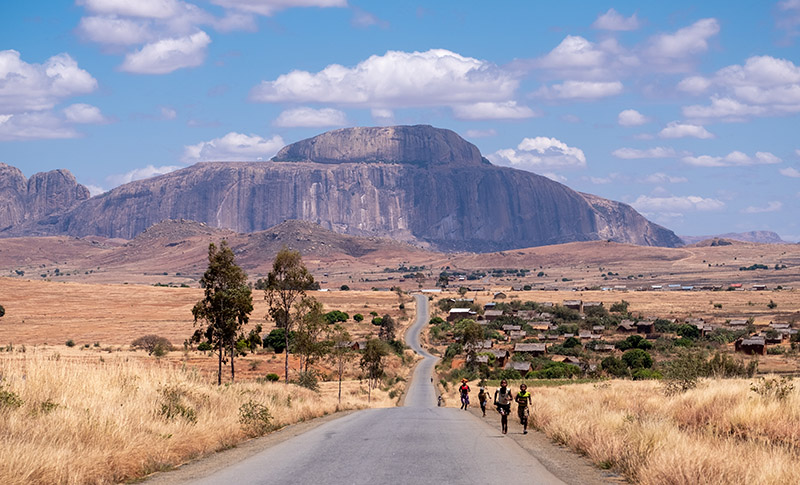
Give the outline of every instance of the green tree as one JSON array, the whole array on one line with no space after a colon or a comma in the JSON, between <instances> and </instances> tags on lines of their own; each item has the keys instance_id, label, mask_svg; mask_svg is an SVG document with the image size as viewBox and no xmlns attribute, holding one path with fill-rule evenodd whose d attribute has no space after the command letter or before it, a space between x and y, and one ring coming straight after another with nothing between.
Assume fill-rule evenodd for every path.
<instances>
[{"instance_id":1,"label":"green tree","mask_svg":"<svg viewBox=\"0 0 800 485\"><path fill-rule=\"evenodd\" d=\"M633 349L625 352L622 356L622 360L630 369L649 368L653 365L653 358L645 351L641 349Z\"/></svg>"},{"instance_id":2,"label":"green tree","mask_svg":"<svg viewBox=\"0 0 800 485\"><path fill-rule=\"evenodd\" d=\"M379 332L379 339L388 342L395 340L396 336L396 324L394 320L390 315L386 314L381 318Z\"/></svg>"},{"instance_id":3,"label":"green tree","mask_svg":"<svg viewBox=\"0 0 800 485\"><path fill-rule=\"evenodd\" d=\"M612 356L609 356L602 360L601 364L601 368L609 374L618 377L624 377L628 375L628 371L627 367L624 362L617 358Z\"/></svg>"},{"instance_id":4,"label":"green tree","mask_svg":"<svg viewBox=\"0 0 800 485\"><path fill-rule=\"evenodd\" d=\"M282 328L274 328L263 341L264 347L270 347L277 353L283 353L286 348L286 331ZM288 341L292 344L295 336L295 332L292 332L289 336Z\"/></svg>"},{"instance_id":5,"label":"green tree","mask_svg":"<svg viewBox=\"0 0 800 485\"><path fill-rule=\"evenodd\" d=\"M292 251L284 246L277 254L273 263L273 269L268 275L265 297L269 305L269 315L275 322L277 327L285 329L285 384L289 383L289 337L295 325L292 310L296 302L303 298L308 290L314 287L314 279L303 263L299 251Z\"/></svg>"},{"instance_id":6,"label":"green tree","mask_svg":"<svg viewBox=\"0 0 800 485\"><path fill-rule=\"evenodd\" d=\"M365 349L360 362L360 367L367 373L368 385L368 402L371 401L371 389L377 385L378 381L384 374L384 363L383 359L390 354L390 350L388 344L382 340L373 338L367 341Z\"/></svg>"},{"instance_id":7,"label":"green tree","mask_svg":"<svg viewBox=\"0 0 800 485\"><path fill-rule=\"evenodd\" d=\"M687 324L681 324L677 329L676 333L681 337L694 340L700 338L701 332L696 326Z\"/></svg>"},{"instance_id":8,"label":"green tree","mask_svg":"<svg viewBox=\"0 0 800 485\"><path fill-rule=\"evenodd\" d=\"M364 316L362 314L358 313L353 316L354 321L359 322L359 323L364 320Z\"/></svg>"},{"instance_id":9,"label":"green tree","mask_svg":"<svg viewBox=\"0 0 800 485\"><path fill-rule=\"evenodd\" d=\"M468 366L473 366L477 352L477 346L483 339L484 335L481 326L471 319L462 319L454 326L454 335L460 342L463 348L466 352L466 362Z\"/></svg>"},{"instance_id":10,"label":"green tree","mask_svg":"<svg viewBox=\"0 0 800 485\"><path fill-rule=\"evenodd\" d=\"M335 366L338 378L338 402L341 403L342 384L343 376L347 363L351 360L354 355L350 346L351 342L351 336L347 330L340 324L336 324L333 329L330 335L331 341L331 348L328 357Z\"/></svg>"},{"instance_id":11,"label":"green tree","mask_svg":"<svg viewBox=\"0 0 800 485\"><path fill-rule=\"evenodd\" d=\"M192 310L195 324L203 321L207 327L195 331L191 341L198 342L205 341L218 355L218 385L221 385L222 366L226 350L230 359L231 369L231 380L235 381L235 367L236 343L244 326L249 320L249 316L253 309L251 290L247 284L247 275L235 262L233 251L228 247L227 242L223 240L218 248L214 243L210 243L208 252L209 266L199 282L204 289L204 298L196 303Z\"/></svg>"},{"instance_id":12,"label":"green tree","mask_svg":"<svg viewBox=\"0 0 800 485\"><path fill-rule=\"evenodd\" d=\"M321 338L328 325L323 310L323 304L311 297L305 297L297 304L296 313L297 329L292 347L295 354L299 356L301 372L308 373L310 365L314 363L317 359L325 355L327 348L326 342Z\"/></svg>"}]
</instances>

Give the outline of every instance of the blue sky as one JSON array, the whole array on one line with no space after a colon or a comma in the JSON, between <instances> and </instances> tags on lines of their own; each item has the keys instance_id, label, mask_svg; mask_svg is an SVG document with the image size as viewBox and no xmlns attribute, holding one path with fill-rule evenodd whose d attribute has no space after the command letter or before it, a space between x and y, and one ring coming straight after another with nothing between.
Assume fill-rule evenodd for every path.
<instances>
[{"instance_id":1,"label":"blue sky","mask_svg":"<svg viewBox=\"0 0 800 485\"><path fill-rule=\"evenodd\" d=\"M284 145L332 129L347 126L426 124L452 129L474 143L494 163L539 173L579 190L631 204L644 215L684 236L771 229L788 240L800 241L800 0L672 2L481 2L473 1L401 2L325 0L80 0L55 2L3 2L0 13L0 161L18 167L26 175L66 167L95 194L132 180L167 172L204 160L267 160Z\"/></svg>"}]
</instances>

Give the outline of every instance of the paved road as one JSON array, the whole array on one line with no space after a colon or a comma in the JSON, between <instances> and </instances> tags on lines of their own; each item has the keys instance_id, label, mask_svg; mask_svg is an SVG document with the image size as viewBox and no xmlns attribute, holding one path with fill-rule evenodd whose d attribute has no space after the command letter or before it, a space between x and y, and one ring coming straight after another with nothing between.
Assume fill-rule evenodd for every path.
<instances>
[{"instance_id":1,"label":"paved road","mask_svg":"<svg viewBox=\"0 0 800 485\"><path fill-rule=\"evenodd\" d=\"M471 413L454 408L438 408L431 378L435 358L419 347L419 332L428 320L428 302L425 296L417 294L417 319L406 335L406 342L424 357L416 369L403 407L360 411L326 423L292 439L283 442L245 460L192 483L249 485L254 484L452 484L494 484L498 483L559 484L563 483L512 440L500 434L498 427L487 426Z\"/></svg>"}]
</instances>

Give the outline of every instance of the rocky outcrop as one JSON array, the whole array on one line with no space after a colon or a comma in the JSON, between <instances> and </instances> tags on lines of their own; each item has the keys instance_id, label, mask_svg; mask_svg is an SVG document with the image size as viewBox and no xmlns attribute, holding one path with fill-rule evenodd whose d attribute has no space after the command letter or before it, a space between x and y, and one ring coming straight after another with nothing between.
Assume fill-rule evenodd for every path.
<instances>
[{"instance_id":1,"label":"rocky outcrop","mask_svg":"<svg viewBox=\"0 0 800 485\"><path fill-rule=\"evenodd\" d=\"M58 217L39 218L36 223L19 226L2 234L38 233L106 236L130 239L161 220L184 218L239 232L258 232L290 219L310 221L332 231L353 235L386 237L445 250L492 251L578 241L603 240L654 246L674 246L682 244L672 232L649 222L629 206L574 191L547 178L529 172L494 166L483 159L476 148L451 131L424 126L377 128L357 128L337 130L286 147L270 162L238 163L203 163L154 178L133 182L86 201Z\"/></svg>"},{"instance_id":2,"label":"rocky outcrop","mask_svg":"<svg viewBox=\"0 0 800 485\"><path fill-rule=\"evenodd\" d=\"M63 169L34 174L28 181L19 169L0 163L0 229L18 225L27 221L32 221L67 211L81 202L90 198L89 190L84 186L78 183L74 176L67 170Z\"/></svg>"},{"instance_id":3,"label":"rocky outcrop","mask_svg":"<svg viewBox=\"0 0 800 485\"><path fill-rule=\"evenodd\" d=\"M370 163L375 162L413 164L425 167L443 165L471 166L489 162L483 159L477 147L462 138L451 130L437 129L427 125L379 127L360 127L335 130L292 144L280 150L272 161L311 161L319 163Z\"/></svg>"}]
</instances>

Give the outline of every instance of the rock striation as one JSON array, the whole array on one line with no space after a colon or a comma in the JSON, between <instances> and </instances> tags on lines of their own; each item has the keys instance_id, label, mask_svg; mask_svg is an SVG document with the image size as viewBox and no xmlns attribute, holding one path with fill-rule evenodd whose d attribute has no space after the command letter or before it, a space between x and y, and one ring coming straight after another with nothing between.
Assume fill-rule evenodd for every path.
<instances>
[{"instance_id":1,"label":"rock striation","mask_svg":"<svg viewBox=\"0 0 800 485\"><path fill-rule=\"evenodd\" d=\"M0 162L0 229L7 229L21 224L27 221L35 221L56 214L65 212L91 197L89 191L85 186L78 183L74 176L67 170L63 169L34 174L28 181L20 170Z\"/></svg>"},{"instance_id":2,"label":"rock striation","mask_svg":"<svg viewBox=\"0 0 800 485\"><path fill-rule=\"evenodd\" d=\"M246 233L267 229L289 219L311 221L336 232L353 235L387 237L437 249L484 252L578 241L605 240L634 244L673 247L683 244L673 232L650 222L627 205L578 192L537 174L489 164L475 147L451 131L425 126L401 126L373 128L351 128L333 131L284 147L270 162L205 162L154 178L133 182L82 202L65 213L16 226L0 235L22 235L30 232L132 238L162 220L183 218Z\"/></svg>"}]
</instances>

